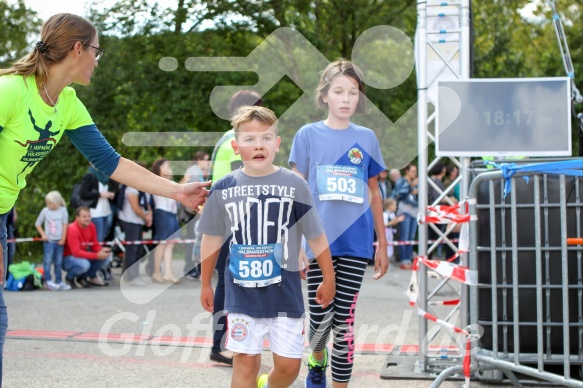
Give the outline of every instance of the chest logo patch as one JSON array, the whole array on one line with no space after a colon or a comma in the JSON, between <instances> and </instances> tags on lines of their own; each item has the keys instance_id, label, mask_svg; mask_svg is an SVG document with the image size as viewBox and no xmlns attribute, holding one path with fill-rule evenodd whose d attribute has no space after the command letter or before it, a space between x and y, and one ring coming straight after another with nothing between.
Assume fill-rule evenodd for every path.
<instances>
[{"instance_id":1,"label":"chest logo patch","mask_svg":"<svg viewBox=\"0 0 583 388\"><path fill-rule=\"evenodd\" d=\"M358 164L362 163L363 159L363 155L361 151L357 148L353 148L349 150L348 155L349 160L354 164Z\"/></svg>"}]
</instances>

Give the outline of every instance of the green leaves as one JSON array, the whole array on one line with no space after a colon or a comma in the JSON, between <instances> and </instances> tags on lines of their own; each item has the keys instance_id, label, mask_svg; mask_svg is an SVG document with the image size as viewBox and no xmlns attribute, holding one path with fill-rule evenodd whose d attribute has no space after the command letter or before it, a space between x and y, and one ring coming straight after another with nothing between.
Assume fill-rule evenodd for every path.
<instances>
[{"instance_id":1,"label":"green leaves","mask_svg":"<svg viewBox=\"0 0 583 388\"><path fill-rule=\"evenodd\" d=\"M90 87L75 87L98 127L117 150L126 157L150 163L160 156L173 160L189 160L199 147L125 146L121 137L128 132L222 132L230 128L228 121L217 116L210 106L211 95L215 87L223 85L255 85L260 79L252 70L235 72L195 72L186 70L185 61L192 57L224 57L245 58L279 27L291 27L298 31L330 62L341 56L352 59L354 42L366 31L374 26L387 25L398 28L413 41L417 20L416 2L412 0L209 0L175 0L170 7L147 0L121 0L105 10L95 2L88 10L88 17L100 30L100 44L107 52L96 69ZM524 0L473 1L474 77L521 77L565 75L548 7L540 6L527 19L517 11L529 2ZM22 235L35 235L34 220L43 205L45 192L57 189L68 199L73 186L87 169L88 164L67 139L63 141L29 176L29 185L21 194L18 204ZM264 94L264 104L280 115L294 106L298 114L281 123L281 132L286 136L278 163L285 165L291 136L301 125L324 117L325 111L300 111L295 103L300 97L311 103L310 98L294 80L303 77L309 85L317 80L318 72L303 51L292 45L279 56L264 58L261 67L286 65L292 70ZM11 61L24 55L39 34L40 21L20 0L12 5L0 1L0 61ZM367 88L367 96L377 109L396 123L417 101L416 77L413 71L404 82L391 89ZM565 3L557 2L570 47L578 83L581 88L583 53L577 39L583 35L580 17L583 0ZM384 156L388 163L401 163L399 150L416 146L414 138L405 136L400 131L417 125L413 116L389 131L380 124L375 128L382 143L393 149ZM160 70L160 58L175 58L178 64L174 71ZM364 118L356 116L355 121L360 123ZM386 64L393 70L397 65Z\"/></svg>"},{"instance_id":2,"label":"green leaves","mask_svg":"<svg viewBox=\"0 0 583 388\"><path fill-rule=\"evenodd\" d=\"M34 11L27 9L23 0L19 0L11 4L5 1L0 1L0 41L0 67L6 67L17 59L25 55L31 41L39 37L39 28L41 22Z\"/></svg>"}]
</instances>

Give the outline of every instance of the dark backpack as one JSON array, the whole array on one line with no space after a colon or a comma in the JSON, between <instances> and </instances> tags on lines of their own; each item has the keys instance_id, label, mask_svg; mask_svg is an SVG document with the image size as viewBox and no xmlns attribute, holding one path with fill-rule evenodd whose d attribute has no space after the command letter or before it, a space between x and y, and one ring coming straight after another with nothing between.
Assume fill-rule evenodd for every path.
<instances>
[{"instance_id":1,"label":"dark backpack","mask_svg":"<svg viewBox=\"0 0 583 388\"><path fill-rule=\"evenodd\" d=\"M116 194L116 203L118 211L122 211L123 209L124 204L125 200L125 190L127 186L123 184L122 183L119 187L118 191Z\"/></svg>"},{"instance_id":2,"label":"dark backpack","mask_svg":"<svg viewBox=\"0 0 583 388\"><path fill-rule=\"evenodd\" d=\"M42 280L37 278L33 274L29 275L25 278L24 279L22 287L20 290L23 291L27 291L34 290L42 288Z\"/></svg>"},{"instance_id":3,"label":"dark backpack","mask_svg":"<svg viewBox=\"0 0 583 388\"><path fill-rule=\"evenodd\" d=\"M77 208L81 206L91 207L95 200L86 200L82 199L80 195L81 189L81 185L80 183L76 183L75 185L74 183L73 191L71 195L69 203L73 208Z\"/></svg>"}]
</instances>

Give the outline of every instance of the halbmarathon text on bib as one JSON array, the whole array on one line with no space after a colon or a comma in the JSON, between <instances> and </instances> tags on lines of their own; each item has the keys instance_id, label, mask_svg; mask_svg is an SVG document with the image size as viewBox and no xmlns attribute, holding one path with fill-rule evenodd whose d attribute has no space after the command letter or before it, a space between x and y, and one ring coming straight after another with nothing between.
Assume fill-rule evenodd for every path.
<instances>
[{"instance_id":1,"label":"halbmarathon text on bib","mask_svg":"<svg viewBox=\"0 0 583 388\"><path fill-rule=\"evenodd\" d=\"M281 283L281 268L282 246L281 242L276 244L248 245L232 244L230 248L230 258L229 269L233 276L235 284L244 287L265 287L274 284Z\"/></svg>"},{"instance_id":2,"label":"halbmarathon text on bib","mask_svg":"<svg viewBox=\"0 0 583 388\"><path fill-rule=\"evenodd\" d=\"M325 165L317 167L317 187L320 201L333 200L339 200L361 204L364 202L364 172L362 167L341 165Z\"/></svg>"}]
</instances>

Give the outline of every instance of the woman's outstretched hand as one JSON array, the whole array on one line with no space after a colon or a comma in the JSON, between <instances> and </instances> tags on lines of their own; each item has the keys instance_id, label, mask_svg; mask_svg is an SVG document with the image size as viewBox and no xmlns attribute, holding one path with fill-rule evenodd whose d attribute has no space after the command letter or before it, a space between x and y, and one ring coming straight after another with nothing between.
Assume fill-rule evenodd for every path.
<instances>
[{"instance_id":1,"label":"woman's outstretched hand","mask_svg":"<svg viewBox=\"0 0 583 388\"><path fill-rule=\"evenodd\" d=\"M179 185L179 190L176 195L175 199L184 205L192 209L198 209L198 207L204 205L209 192L207 188L211 185L211 181L204 182L196 182L183 184Z\"/></svg>"}]
</instances>

